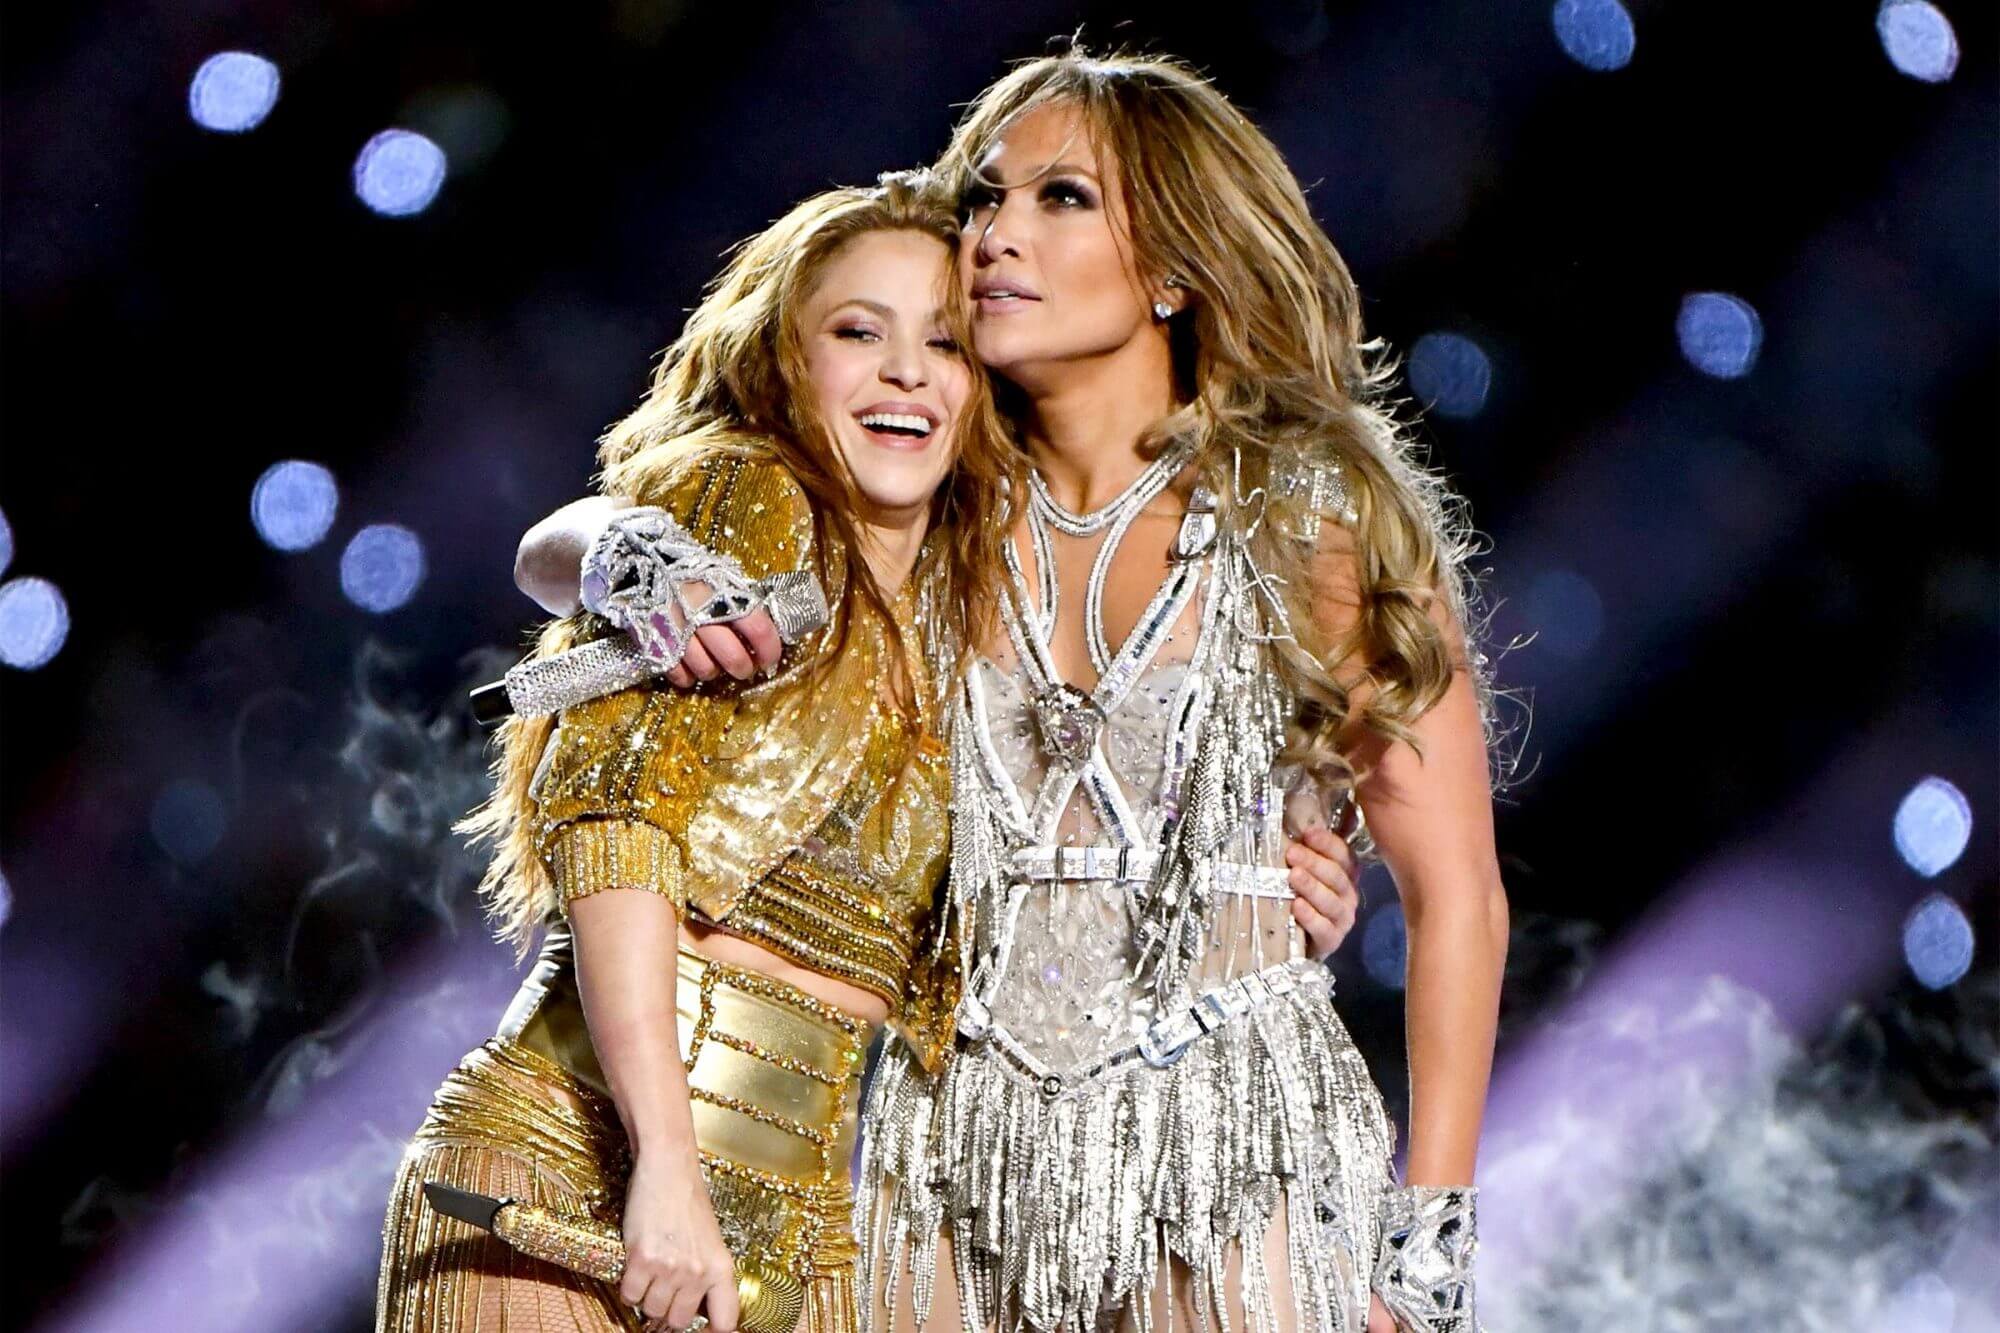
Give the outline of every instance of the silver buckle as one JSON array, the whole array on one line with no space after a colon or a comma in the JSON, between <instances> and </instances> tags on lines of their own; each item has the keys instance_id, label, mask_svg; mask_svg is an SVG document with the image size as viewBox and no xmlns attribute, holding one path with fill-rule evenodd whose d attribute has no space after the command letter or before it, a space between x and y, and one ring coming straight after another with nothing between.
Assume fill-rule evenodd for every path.
<instances>
[{"instance_id":1,"label":"silver buckle","mask_svg":"<svg viewBox=\"0 0 2000 1333\"><path fill-rule=\"evenodd\" d=\"M1191 1021L1191 1014L1184 1013L1152 1025L1141 1037L1138 1043L1140 1053L1150 1066L1163 1069L1171 1066L1179 1061L1191 1045L1203 1034L1197 1022ZM1196 1029L1191 1032L1185 1030L1190 1027Z\"/></svg>"}]
</instances>

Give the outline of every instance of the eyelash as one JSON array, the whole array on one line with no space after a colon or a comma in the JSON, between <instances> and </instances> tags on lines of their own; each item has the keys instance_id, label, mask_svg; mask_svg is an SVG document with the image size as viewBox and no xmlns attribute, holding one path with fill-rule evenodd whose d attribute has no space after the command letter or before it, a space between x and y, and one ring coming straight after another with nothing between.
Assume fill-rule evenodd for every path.
<instances>
[{"instance_id":1,"label":"eyelash","mask_svg":"<svg viewBox=\"0 0 2000 1333\"><path fill-rule=\"evenodd\" d=\"M1064 200L1061 207L1072 208L1088 207L1091 202L1089 194L1082 188L1064 181L1052 181L1045 184L1040 193L1040 198L1045 201L1055 201L1060 195Z\"/></svg>"},{"instance_id":2,"label":"eyelash","mask_svg":"<svg viewBox=\"0 0 2000 1333\"><path fill-rule=\"evenodd\" d=\"M847 326L833 330L833 336L845 341L879 340L880 336L873 330L856 326ZM947 337L940 337L927 340L927 345L950 354L957 354L961 349L957 340Z\"/></svg>"},{"instance_id":3,"label":"eyelash","mask_svg":"<svg viewBox=\"0 0 2000 1333\"><path fill-rule=\"evenodd\" d=\"M1070 182L1057 180L1044 183L1037 195L1039 199L1065 209L1089 207L1094 201L1087 190ZM974 187L961 196L959 211L962 219L969 222L974 214L997 207L1000 193L990 187Z\"/></svg>"}]
</instances>

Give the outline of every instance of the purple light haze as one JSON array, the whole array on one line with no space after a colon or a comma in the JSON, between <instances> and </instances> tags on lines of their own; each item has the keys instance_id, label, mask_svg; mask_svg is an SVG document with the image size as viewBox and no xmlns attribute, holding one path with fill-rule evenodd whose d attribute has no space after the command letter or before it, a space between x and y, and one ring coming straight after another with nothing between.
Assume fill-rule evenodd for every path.
<instances>
[{"instance_id":1,"label":"purple light haze","mask_svg":"<svg viewBox=\"0 0 2000 1333\"><path fill-rule=\"evenodd\" d=\"M357 1294L372 1289L382 1220L395 1163L436 1087L459 1058L491 1033L518 976L506 951L475 930L426 949L396 974L377 1010L324 1053L334 1071L307 1091L296 1113L250 1128L166 1200L159 1219L117 1248L88 1280L83 1295L43 1326L50 1333L242 1333L338 1326Z\"/></svg>"},{"instance_id":2,"label":"purple light haze","mask_svg":"<svg viewBox=\"0 0 2000 1333\"><path fill-rule=\"evenodd\" d=\"M1920 891L1914 877L1878 844L1882 812L1895 808L1911 751L1952 762L1968 742L1937 729L1936 719L1905 715L1890 719L1835 762L1792 809L1775 814L1766 835L1712 858L1627 934L1562 1013L1501 1054L1488 1103L1480 1156L1482 1281L1499 1297L1536 1287L1546 1266L1593 1220L1613 1214L1648 1176L1673 1165L1675 1150L1711 1118L1728 1114L1735 1096L1769 1074L1794 1043L1819 1031L1844 1003L1875 994L1897 974L1901 918ZM1769 1004L1747 1006L1745 991Z\"/></svg>"}]
</instances>

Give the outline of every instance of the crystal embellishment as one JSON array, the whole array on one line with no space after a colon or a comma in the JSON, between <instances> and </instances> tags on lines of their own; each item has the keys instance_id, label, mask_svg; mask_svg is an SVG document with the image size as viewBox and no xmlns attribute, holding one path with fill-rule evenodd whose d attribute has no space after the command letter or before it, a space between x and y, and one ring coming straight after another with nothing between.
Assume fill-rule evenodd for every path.
<instances>
[{"instance_id":1,"label":"crystal embellishment","mask_svg":"<svg viewBox=\"0 0 2000 1333\"><path fill-rule=\"evenodd\" d=\"M1073 686L1060 684L1036 701L1036 708L1043 749L1052 757L1067 764L1081 764L1089 758L1106 720L1103 710L1089 697Z\"/></svg>"}]
</instances>

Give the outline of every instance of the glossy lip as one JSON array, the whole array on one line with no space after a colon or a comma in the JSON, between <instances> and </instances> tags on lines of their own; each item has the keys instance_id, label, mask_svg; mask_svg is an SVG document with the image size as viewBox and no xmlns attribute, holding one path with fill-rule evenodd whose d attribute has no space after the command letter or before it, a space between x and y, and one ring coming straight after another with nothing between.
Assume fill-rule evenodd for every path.
<instances>
[{"instance_id":1,"label":"glossy lip","mask_svg":"<svg viewBox=\"0 0 2000 1333\"><path fill-rule=\"evenodd\" d=\"M1014 279L997 276L985 276L974 281L972 295L979 313L983 315L996 315L1018 311L1030 302L1039 302L1041 298L1026 284ZM1000 293L1010 294L1014 299L990 299Z\"/></svg>"},{"instance_id":2,"label":"glossy lip","mask_svg":"<svg viewBox=\"0 0 2000 1333\"><path fill-rule=\"evenodd\" d=\"M856 409L852 415L863 434L879 447L916 452L924 449L940 437L943 421L939 411L922 404L905 400L884 400ZM931 423L932 431L927 437L915 438L877 433L861 423L861 417L876 413L922 417Z\"/></svg>"}]
</instances>

